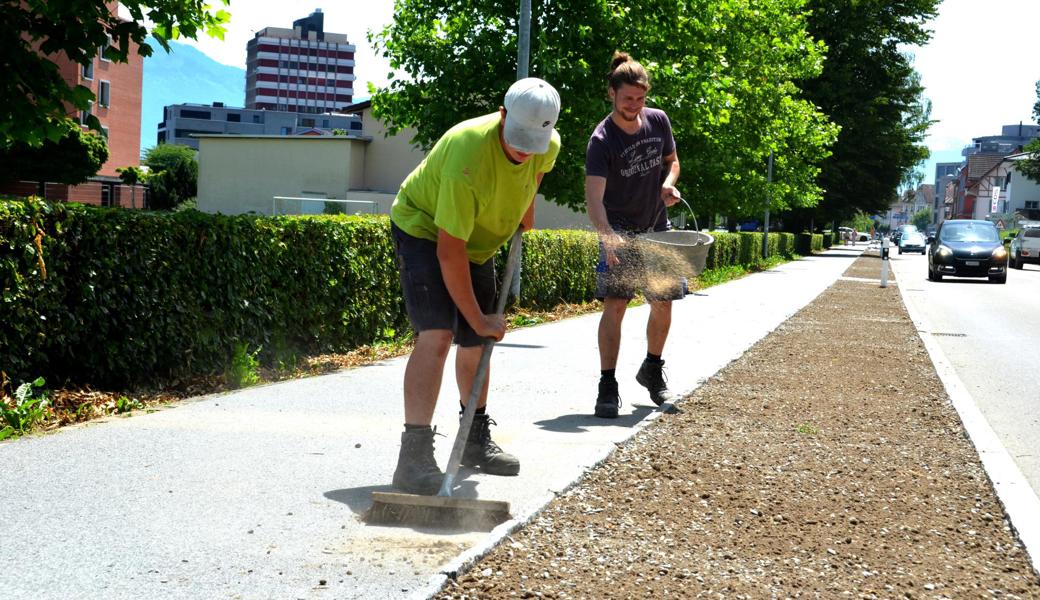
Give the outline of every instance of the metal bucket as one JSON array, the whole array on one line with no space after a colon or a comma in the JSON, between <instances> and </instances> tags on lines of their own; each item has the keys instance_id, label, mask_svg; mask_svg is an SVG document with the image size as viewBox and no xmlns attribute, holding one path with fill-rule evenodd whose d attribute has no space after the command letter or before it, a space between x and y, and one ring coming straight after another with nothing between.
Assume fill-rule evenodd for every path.
<instances>
[{"instance_id":1,"label":"metal bucket","mask_svg":"<svg viewBox=\"0 0 1040 600\"><path fill-rule=\"evenodd\" d=\"M704 270L707 256L714 239L710 234L696 231L672 230L642 234L637 237L642 253L654 272L676 278L695 278Z\"/></svg>"}]
</instances>

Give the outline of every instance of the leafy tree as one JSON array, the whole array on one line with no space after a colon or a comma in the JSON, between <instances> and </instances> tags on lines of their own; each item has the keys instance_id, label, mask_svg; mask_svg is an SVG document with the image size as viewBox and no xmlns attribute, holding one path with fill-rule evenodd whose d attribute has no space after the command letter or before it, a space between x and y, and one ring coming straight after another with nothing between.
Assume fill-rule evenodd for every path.
<instances>
[{"instance_id":1,"label":"leafy tree","mask_svg":"<svg viewBox=\"0 0 1040 600\"><path fill-rule=\"evenodd\" d=\"M563 102L558 125L565 148L542 185L546 196L576 209L584 206L584 148L594 126L611 111L606 98L606 72L614 49L626 50L649 70L653 87L647 103L667 110L672 120L681 164L686 165L679 185L688 190L687 197L700 213L758 211L769 197L775 208L814 203L820 195L815 176L837 131L810 102L800 99L796 81L819 74L823 48L807 37L802 11L804 0L683 0L679 2L660 0L606 2L587 0L563 3L533 0L529 72L550 82L560 91ZM517 4L498 0L397 0L393 24L368 37L378 53L388 58L392 68L406 73L409 79L392 79L385 89L370 88L374 114L386 121L390 134L414 126L417 144L428 150L446 129L464 119L496 110L515 75ZM766 162L771 150L776 154L774 185L766 191Z\"/></svg>"},{"instance_id":2,"label":"leafy tree","mask_svg":"<svg viewBox=\"0 0 1040 600\"><path fill-rule=\"evenodd\" d=\"M72 185L83 183L96 174L108 158L109 152L106 141L97 133L84 131L78 124L68 119L58 119L50 125L63 133L55 140L47 140L35 147L27 142L0 142L0 181L39 181L39 195L43 196L46 182L62 183Z\"/></svg>"},{"instance_id":3,"label":"leafy tree","mask_svg":"<svg viewBox=\"0 0 1040 600\"><path fill-rule=\"evenodd\" d=\"M1024 151L1031 153L1028 159L1019 162L1017 168L1028 178L1040 183L1040 137L1028 143L1024 148ZM1040 123L1040 80L1036 84L1036 90L1038 99L1033 108L1033 115L1036 122Z\"/></svg>"},{"instance_id":4,"label":"leafy tree","mask_svg":"<svg viewBox=\"0 0 1040 600\"><path fill-rule=\"evenodd\" d=\"M195 158L195 150L187 146L172 144L160 144L147 150L143 162L149 167L150 201L150 208L158 210L172 209L182 202L189 200L197 195L198 165Z\"/></svg>"},{"instance_id":5,"label":"leafy tree","mask_svg":"<svg viewBox=\"0 0 1040 600\"><path fill-rule=\"evenodd\" d=\"M131 19L125 22L110 10L111 3L104 0L75 0L56 2L33 1L5 1L0 4L0 52L3 57L4 77L0 78L0 141L17 141L38 147L45 138L55 142L66 134L59 124L71 107L77 111L86 110L94 96L87 87L67 85L52 58L64 56L81 65L89 65L100 48L105 48L106 57L116 62L126 62L130 53L135 47L141 56L151 56L152 48L146 40L150 33L169 52L168 40L180 37L196 38L200 31L221 39L230 15L223 10L214 10L203 0L125 0L119 3L129 11ZM87 123L96 130L101 127L95 116ZM228 5L230 0L217 0L222 5ZM151 33L144 22L152 23Z\"/></svg>"},{"instance_id":6,"label":"leafy tree","mask_svg":"<svg viewBox=\"0 0 1040 600\"><path fill-rule=\"evenodd\" d=\"M931 37L924 24L936 15L940 0L809 0L809 30L813 38L826 42L828 53L822 74L804 84L805 95L842 127L832 154L823 164L819 182L825 191L823 201L812 215L818 221L841 221L860 210L872 214L884 211L908 171L929 155L923 139L930 124L930 104L923 96L923 88L909 56L899 49L904 45L921 45Z\"/></svg>"},{"instance_id":7,"label":"leafy tree","mask_svg":"<svg viewBox=\"0 0 1040 600\"><path fill-rule=\"evenodd\" d=\"M138 167L134 166L128 166L123 168L117 168L116 170L124 184L130 186L131 194L131 208L136 208L136 184L146 180L146 173Z\"/></svg>"},{"instance_id":8,"label":"leafy tree","mask_svg":"<svg viewBox=\"0 0 1040 600\"><path fill-rule=\"evenodd\" d=\"M933 213L931 207L926 207L919 210L912 215L910 222L920 230L924 232L932 222Z\"/></svg>"}]
</instances>

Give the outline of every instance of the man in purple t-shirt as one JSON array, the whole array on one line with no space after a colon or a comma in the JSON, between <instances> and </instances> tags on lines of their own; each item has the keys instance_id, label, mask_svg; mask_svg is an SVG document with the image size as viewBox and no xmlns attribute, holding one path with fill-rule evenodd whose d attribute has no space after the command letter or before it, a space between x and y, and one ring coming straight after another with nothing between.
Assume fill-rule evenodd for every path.
<instances>
[{"instance_id":1,"label":"man in purple t-shirt","mask_svg":"<svg viewBox=\"0 0 1040 600\"><path fill-rule=\"evenodd\" d=\"M605 302L598 332L601 371L595 416L616 419L620 405L615 369L619 352L621 325L628 303L638 290L642 290L651 307L647 328L647 356L635 377L647 389L653 403L660 405L670 398L664 378L662 354L670 327L672 301L684 297L679 279L661 286L650 281L638 245L629 243L635 234L669 229L666 207L676 204L680 197L675 185L680 169L669 119L663 111L644 106L650 84L645 69L625 53L616 52L609 77L608 95L613 105L612 113L598 124L588 143L586 163L586 199L588 214L600 237L600 258L597 267L597 296Z\"/></svg>"}]
</instances>

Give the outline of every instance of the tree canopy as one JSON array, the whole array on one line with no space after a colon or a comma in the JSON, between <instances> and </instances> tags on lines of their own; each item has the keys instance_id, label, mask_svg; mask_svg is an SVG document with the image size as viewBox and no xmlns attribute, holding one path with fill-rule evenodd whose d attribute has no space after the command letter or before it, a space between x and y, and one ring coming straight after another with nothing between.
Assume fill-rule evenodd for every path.
<instances>
[{"instance_id":1,"label":"tree canopy","mask_svg":"<svg viewBox=\"0 0 1040 600\"><path fill-rule=\"evenodd\" d=\"M150 195L149 208L160 210L173 209L179 204L197 196L198 167L195 150L188 146L173 144L160 144L146 150L143 162L149 169L148 182L150 186Z\"/></svg>"},{"instance_id":2,"label":"tree canopy","mask_svg":"<svg viewBox=\"0 0 1040 600\"><path fill-rule=\"evenodd\" d=\"M924 97L920 79L912 65L912 58L900 49L904 45L922 45L931 38L924 24L936 15L940 0L809 0L809 30L814 39L827 43L828 51L823 73L802 85L807 97L842 128L831 155L823 164L819 179L825 198L813 215L819 220L844 220L859 210L872 214L882 212L888 207L905 175L929 155L924 140L930 121L930 103Z\"/></svg>"},{"instance_id":3,"label":"tree canopy","mask_svg":"<svg viewBox=\"0 0 1040 600\"><path fill-rule=\"evenodd\" d=\"M584 207L584 162L587 140L596 124L611 112L606 93L606 73L614 50L625 50L648 69L653 87L647 103L665 110L671 118L683 174L678 185L698 213L751 214L763 209L769 197L773 209L813 205L819 199L818 164L826 157L838 131L817 108L801 97L798 82L820 74L824 47L807 36L803 0L657 0L608 2L589 0L561 3L533 0L529 73L553 84L562 96L562 112L557 126L563 141L562 153L541 187L546 196L565 206ZM515 75L518 22L517 3L498 0L396 0L394 23L368 37L377 51L408 78L392 79L386 89L371 89L374 114L386 121L390 134L411 126L417 130L415 141L427 150L454 123L496 110ZM766 190L766 164L771 150L775 156L774 184Z\"/></svg>"},{"instance_id":4,"label":"tree canopy","mask_svg":"<svg viewBox=\"0 0 1040 600\"><path fill-rule=\"evenodd\" d=\"M14 142L0 143L0 182L25 180L29 181L62 183L72 185L83 183L96 174L109 157L108 145L101 136L93 132L83 131L79 125L67 119L59 119L52 125L63 133L56 141L46 140L38 146L32 146L27 142Z\"/></svg>"},{"instance_id":5,"label":"tree canopy","mask_svg":"<svg viewBox=\"0 0 1040 600\"><path fill-rule=\"evenodd\" d=\"M105 0L76 0L55 2L33 1L7 1L0 3L0 53L4 58L4 77L0 78L0 96L5 100L0 107L0 141L24 142L36 147L46 139L56 141L66 134L60 123L72 110L86 110L95 95L82 85L70 86L64 81L58 67L49 57L66 57L81 65L88 65L102 47L106 57L115 62L126 62L131 51L135 49L142 56L152 55L152 49L147 40L149 33L169 52L168 40L180 37L196 38L200 32L223 39L224 25L231 17L225 10L215 10L204 0L124 0L120 3L131 14L131 20L125 21L113 14ZM101 128L95 116L87 123L94 129ZM227 6L230 0L217 0L217 4ZM154 23L150 32L144 22Z\"/></svg>"},{"instance_id":6,"label":"tree canopy","mask_svg":"<svg viewBox=\"0 0 1040 600\"><path fill-rule=\"evenodd\" d=\"M1031 153L1029 157L1018 164L1019 169L1027 178L1040 183L1040 137L1028 142L1023 151ZM1033 116L1035 122L1040 123L1040 81L1036 82L1037 101L1033 107Z\"/></svg>"}]
</instances>

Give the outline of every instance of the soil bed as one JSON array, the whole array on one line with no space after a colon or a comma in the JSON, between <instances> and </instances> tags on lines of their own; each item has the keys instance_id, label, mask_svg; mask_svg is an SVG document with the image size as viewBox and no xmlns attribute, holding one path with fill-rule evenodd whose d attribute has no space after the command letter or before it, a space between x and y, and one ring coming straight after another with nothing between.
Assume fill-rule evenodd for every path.
<instances>
[{"instance_id":1,"label":"soil bed","mask_svg":"<svg viewBox=\"0 0 1040 600\"><path fill-rule=\"evenodd\" d=\"M879 287L880 259L864 255L821 296L678 404L679 412L662 417L631 440L531 522L442 589L437 598L657 598L680 597L741 598L785 597L926 598L1040 598L1040 580L1010 529L983 468L906 313L896 286Z\"/></svg>"}]
</instances>

